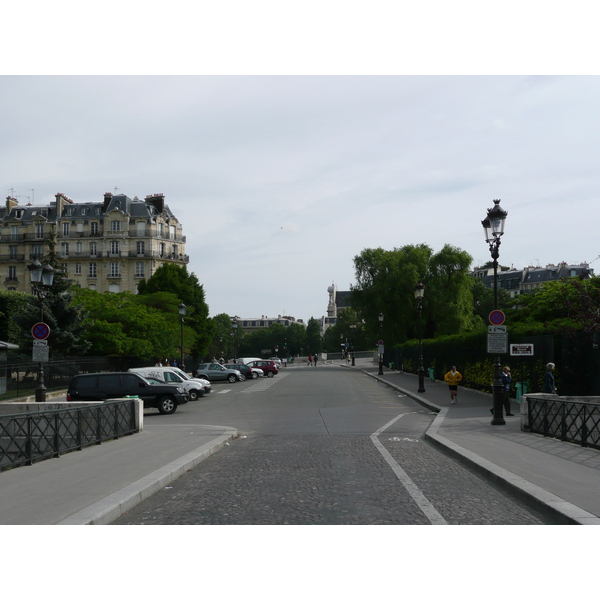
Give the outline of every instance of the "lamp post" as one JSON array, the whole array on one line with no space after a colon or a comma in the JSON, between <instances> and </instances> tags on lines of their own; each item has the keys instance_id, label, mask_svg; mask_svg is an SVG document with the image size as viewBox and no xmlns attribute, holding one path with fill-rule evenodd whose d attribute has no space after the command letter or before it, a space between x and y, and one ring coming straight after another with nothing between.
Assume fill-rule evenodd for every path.
<instances>
[{"instance_id":1,"label":"lamp post","mask_svg":"<svg viewBox=\"0 0 600 600\"><path fill-rule=\"evenodd\" d=\"M44 308L43 301L49 289L52 285L55 271L51 265L47 264L43 265L36 259L26 267L30 273L30 279L32 286L32 293L39 299L40 305L40 323L43 323L43 314ZM38 370L37 385L35 391L35 402L46 402L46 388L44 382L43 360L38 362Z\"/></svg>"},{"instance_id":2,"label":"lamp post","mask_svg":"<svg viewBox=\"0 0 600 600\"><path fill-rule=\"evenodd\" d=\"M499 199L495 199L493 208L487 210L487 217L481 222L484 228L486 241L488 244L493 261L494 275L493 283L494 285L494 309L498 310L498 267L499 249L501 242L501 237L504 232L504 225L508 213L501 208ZM501 376L501 368L500 357L496 356L494 364L493 405L493 418L491 422L492 425L505 425L505 421L503 417L503 399L504 393Z\"/></svg>"},{"instance_id":3,"label":"lamp post","mask_svg":"<svg viewBox=\"0 0 600 600\"><path fill-rule=\"evenodd\" d=\"M350 344L351 353L352 357L352 361L351 366L355 366L355 351L354 346L355 340L355 336L357 324L355 323L351 323L350 326L351 333Z\"/></svg>"},{"instance_id":4,"label":"lamp post","mask_svg":"<svg viewBox=\"0 0 600 600\"><path fill-rule=\"evenodd\" d=\"M384 316L381 312L378 316L379 324L380 342L383 342L382 335L382 327ZM383 353L379 352L379 368L378 375L383 375Z\"/></svg>"},{"instance_id":5,"label":"lamp post","mask_svg":"<svg viewBox=\"0 0 600 600\"><path fill-rule=\"evenodd\" d=\"M232 318L232 335L233 339L234 363L237 359L236 352L236 341L238 324L237 317Z\"/></svg>"},{"instance_id":6,"label":"lamp post","mask_svg":"<svg viewBox=\"0 0 600 600\"><path fill-rule=\"evenodd\" d=\"M180 316L181 330L181 355L180 366L181 370L185 372L184 355L184 321L186 313L186 306L182 301L178 307L178 311Z\"/></svg>"},{"instance_id":7,"label":"lamp post","mask_svg":"<svg viewBox=\"0 0 600 600\"><path fill-rule=\"evenodd\" d=\"M424 387L424 372L423 361L422 338L422 311L424 291L425 285L420 282L415 285L414 294L417 301L419 314L419 356L418 379L419 386L418 389L418 393L422 393L426 391Z\"/></svg>"}]
</instances>

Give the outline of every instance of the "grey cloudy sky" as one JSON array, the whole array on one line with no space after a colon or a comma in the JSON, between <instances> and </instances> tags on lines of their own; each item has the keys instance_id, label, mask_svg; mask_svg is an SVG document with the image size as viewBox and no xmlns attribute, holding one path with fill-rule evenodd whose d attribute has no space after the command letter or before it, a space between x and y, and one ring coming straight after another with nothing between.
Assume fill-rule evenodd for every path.
<instances>
[{"instance_id":1,"label":"grey cloudy sky","mask_svg":"<svg viewBox=\"0 0 600 600\"><path fill-rule=\"evenodd\" d=\"M3 192L21 196L20 202L48 203L60 191L77 202L100 201L104 192L116 190L131 197L163 192L171 209L183 223L191 269L204 286L211 315L223 312L245 316L289 314L302 319L322 316L326 312L328 286L333 282L343 291L354 281L353 257L366 247L391 248L426 242L437 252L447 243L470 252L476 266L490 259L480 222L497 197L509 213L499 262L516 268L547 263L593 261L600 253L596 232L600 186L598 159L600 78L591 76L5 76L0 78L0 175Z\"/></svg>"}]
</instances>

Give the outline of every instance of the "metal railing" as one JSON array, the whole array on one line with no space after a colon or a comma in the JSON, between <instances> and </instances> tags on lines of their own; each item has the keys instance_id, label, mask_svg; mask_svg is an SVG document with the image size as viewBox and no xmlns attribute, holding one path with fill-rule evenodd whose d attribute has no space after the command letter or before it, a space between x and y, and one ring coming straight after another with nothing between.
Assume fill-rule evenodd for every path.
<instances>
[{"instance_id":1,"label":"metal railing","mask_svg":"<svg viewBox=\"0 0 600 600\"><path fill-rule=\"evenodd\" d=\"M586 447L600 448L600 404L595 404L583 402L573 402L564 400L527 396L528 406L528 423L529 431L547 436L554 437Z\"/></svg>"},{"instance_id":2,"label":"metal railing","mask_svg":"<svg viewBox=\"0 0 600 600\"><path fill-rule=\"evenodd\" d=\"M31 413L0 416L0 471L24 465L30 465L37 461L60 456L64 453L76 450L136 432L135 400L118 400L81 407L74 407Z\"/></svg>"}]
</instances>

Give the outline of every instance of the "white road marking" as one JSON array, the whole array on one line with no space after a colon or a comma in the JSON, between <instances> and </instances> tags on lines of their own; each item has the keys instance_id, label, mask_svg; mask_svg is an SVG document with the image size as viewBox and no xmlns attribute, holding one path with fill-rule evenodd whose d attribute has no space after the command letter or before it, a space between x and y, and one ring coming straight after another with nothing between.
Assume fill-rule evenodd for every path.
<instances>
[{"instance_id":1,"label":"white road marking","mask_svg":"<svg viewBox=\"0 0 600 600\"><path fill-rule=\"evenodd\" d=\"M224 394L228 393L232 391L231 389L226 389L224 390L222 390L216 393L220 394Z\"/></svg>"},{"instance_id":2,"label":"white road marking","mask_svg":"<svg viewBox=\"0 0 600 600\"><path fill-rule=\"evenodd\" d=\"M405 414L400 414L370 436L374 444L388 463L402 484L432 524L443 525L448 525L445 520L432 505L400 466L389 453L381 443L377 437Z\"/></svg>"}]
</instances>

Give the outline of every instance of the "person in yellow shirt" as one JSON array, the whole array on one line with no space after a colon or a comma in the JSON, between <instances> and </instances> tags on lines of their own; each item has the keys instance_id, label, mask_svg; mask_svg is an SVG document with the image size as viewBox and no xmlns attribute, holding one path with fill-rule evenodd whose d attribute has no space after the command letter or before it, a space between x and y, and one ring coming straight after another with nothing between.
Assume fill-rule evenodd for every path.
<instances>
[{"instance_id":1,"label":"person in yellow shirt","mask_svg":"<svg viewBox=\"0 0 600 600\"><path fill-rule=\"evenodd\" d=\"M449 388L451 400L451 404L457 403L457 394L458 384L462 379L462 375L457 371L455 366L452 366L450 371L444 376L445 381L449 384Z\"/></svg>"}]
</instances>

